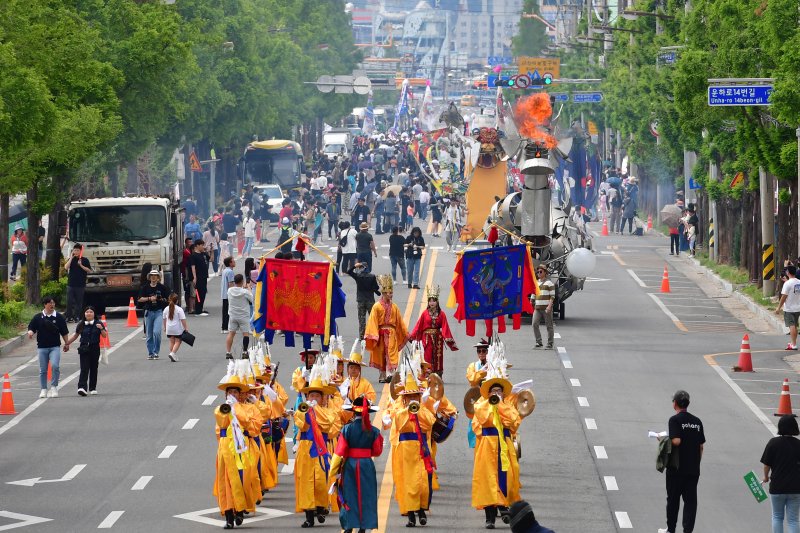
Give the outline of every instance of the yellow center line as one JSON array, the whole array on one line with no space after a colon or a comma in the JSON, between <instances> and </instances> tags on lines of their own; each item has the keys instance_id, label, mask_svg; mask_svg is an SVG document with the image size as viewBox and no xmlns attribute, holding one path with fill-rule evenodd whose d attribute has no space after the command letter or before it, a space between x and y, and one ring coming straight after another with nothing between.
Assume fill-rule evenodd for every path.
<instances>
[{"instance_id":1,"label":"yellow center line","mask_svg":"<svg viewBox=\"0 0 800 533\"><path fill-rule=\"evenodd\" d=\"M433 223L432 218L427 227L426 234L430 234L432 233Z\"/></svg>"},{"instance_id":2,"label":"yellow center line","mask_svg":"<svg viewBox=\"0 0 800 533\"><path fill-rule=\"evenodd\" d=\"M391 451L391 444L387 442L385 447L388 451L386 458L386 463L380 485L378 501L378 528L375 533L385 533L393 489L393 485ZM423 289L418 290L412 290L407 303L403 318L406 324L409 324L417 296ZM427 286L432 283L435 264L438 256L438 250L432 250L430 256L430 260L428 264L427 279ZM381 396L380 407L381 411L377 414L382 418L383 412L386 408L391 397L389 390L389 384L385 384ZM424 297L421 298L420 313L423 309L427 302ZM424 264L427 253L424 253L420 263ZM382 425L382 421L379 418L377 423Z\"/></svg>"}]
</instances>

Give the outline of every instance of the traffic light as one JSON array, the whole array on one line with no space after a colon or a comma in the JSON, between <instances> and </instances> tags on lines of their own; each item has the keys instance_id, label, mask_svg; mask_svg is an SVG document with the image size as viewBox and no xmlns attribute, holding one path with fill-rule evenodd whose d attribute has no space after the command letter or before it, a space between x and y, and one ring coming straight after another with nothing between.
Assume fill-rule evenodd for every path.
<instances>
[{"instance_id":1,"label":"traffic light","mask_svg":"<svg viewBox=\"0 0 800 533\"><path fill-rule=\"evenodd\" d=\"M545 85L549 85L552 84L553 81L552 76L551 74L545 74L542 78Z\"/></svg>"}]
</instances>

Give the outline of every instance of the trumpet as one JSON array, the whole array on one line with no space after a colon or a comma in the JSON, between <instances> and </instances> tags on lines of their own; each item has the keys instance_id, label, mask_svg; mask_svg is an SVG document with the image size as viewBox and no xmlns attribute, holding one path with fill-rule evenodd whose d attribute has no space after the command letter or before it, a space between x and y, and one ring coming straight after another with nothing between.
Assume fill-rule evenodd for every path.
<instances>
[{"instance_id":1,"label":"trumpet","mask_svg":"<svg viewBox=\"0 0 800 533\"><path fill-rule=\"evenodd\" d=\"M415 400L411 400L408 405L408 409L409 413L414 414L418 413L421 407L420 402Z\"/></svg>"},{"instance_id":2,"label":"trumpet","mask_svg":"<svg viewBox=\"0 0 800 533\"><path fill-rule=\"evenodd\" d=\"M224 403L220 405L219 409L221 414L229 414L232 410L230 405L226 403Z\"/></svg>"},{"instance_id":3,"label":"trumpet","mask_svg":"<svg viewBox=\"0 0 800 533\"><path fill-rule=\"evenodd\" d=\"M298 407L298 411L302 413L307 413L310 407L308 403L306 402L301 402Z\"/></svg>"},{"instance_id":4,"label":"trumpet","mask_svg":"<svg viewBox=\"0 0 800 533\"><path fill-rule=\"evenodd\" d=\"M489 404L494 405L498 405L501 401L501 397L497 394L493 394L489 396L488 400Z\"/></svg>"}]
</instances>

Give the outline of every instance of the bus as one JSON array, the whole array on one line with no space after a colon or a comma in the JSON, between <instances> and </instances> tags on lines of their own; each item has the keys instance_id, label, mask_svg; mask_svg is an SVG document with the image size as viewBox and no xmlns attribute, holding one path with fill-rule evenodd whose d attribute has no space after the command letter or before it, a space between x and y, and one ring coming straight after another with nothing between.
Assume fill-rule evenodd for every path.
<instances>
[{"instance_id":1,"label":"bus","mask_svg":"<svg viewBox=\"0 0 800 533\"><path fill-rule=\"evenodd\" d=\"M241 160L241 177L243 184L276 184L286 191L299 186L305 171L304 161L301 146L296 142L288 140L268 140L252 142L248 145Z\"/></svg>"}]
</instances>

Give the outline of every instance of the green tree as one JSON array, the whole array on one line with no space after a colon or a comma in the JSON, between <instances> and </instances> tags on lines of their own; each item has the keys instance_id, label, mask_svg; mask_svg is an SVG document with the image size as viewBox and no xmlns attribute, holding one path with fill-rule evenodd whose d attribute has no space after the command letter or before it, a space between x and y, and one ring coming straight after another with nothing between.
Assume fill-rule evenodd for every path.
<instances>
[{"instance_id":1,"label":"green tree","mask_svg":"<svg viewBox=\"0 0 800 533\"><path fill-rule=\"evenodd\" d=\"M549 44L549 40L545 32L546 24L535 18L528 18L522 17L520 20L518 34L512 38L512 51L515 57L526 56L538 57ZM540 14L537 0L524 0L523 14L534 14L539 16Z\"/></svg>"}]
</instances>

